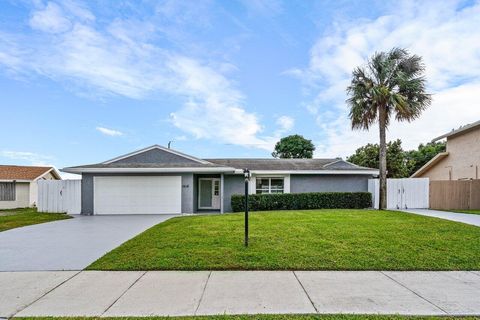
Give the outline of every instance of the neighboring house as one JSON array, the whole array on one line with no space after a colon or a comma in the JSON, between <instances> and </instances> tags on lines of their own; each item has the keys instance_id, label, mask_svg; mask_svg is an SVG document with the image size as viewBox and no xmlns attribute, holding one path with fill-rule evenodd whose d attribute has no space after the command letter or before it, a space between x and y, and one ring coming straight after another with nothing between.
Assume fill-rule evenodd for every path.
<instances>
[{"instance_id":1,"label":"neighboring house","mask_svg":"<svg viewBox=\"0 0 480 320\"><path fill-rule=\"evenodd\" d=\"M446 138L446 152L438 154L411 176L413 178L425 177L431 180L456 180L479 179L480 173L480 121L478 121L447 133L432 140L432 142L438 141Z\"/></svg>"},{"instance_id":2,"label":"neighboring house","mask_svg":"<svg viewBox=\"0 0 480 320\"><path fill-rule=\"evenodd\" d=\"M210 211L231 212L231 194L244 194L244 178L243 169L247 168L251 171L250 193L291 193L337 191L368 191L368 179L378 174L378 170L356 166L340 159L200 159L158 145L154 145L101 163L65 168L61 171L82 175L81 200L81 214L172 214Z\"/></svg>"},{"instance_id":3,"label":"neighboring house","mask_svg":"<svg viewBox=\"0 0 480 320\"><path fill-rule=\"evenodd\" d=\"M60 175L56 169L52 167L28 166L0 165L0 209L7 209L29 207L35 206L37 202L38 188L37 180L61 180Z\"/></svg>"}]
</instances>

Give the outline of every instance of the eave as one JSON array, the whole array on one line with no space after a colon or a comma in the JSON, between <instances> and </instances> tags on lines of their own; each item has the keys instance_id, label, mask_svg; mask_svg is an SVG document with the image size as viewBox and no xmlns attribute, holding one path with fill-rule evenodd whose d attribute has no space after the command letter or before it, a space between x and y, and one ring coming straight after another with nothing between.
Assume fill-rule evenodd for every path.
<instances>
[{"instance_id":1,"label":"eave","mask_svg":"<svg viewBox=\"0 0 480 320\"><path fill-rule=\"evenodd\" d=\"M429 170L439 162L443 159L449 155L449 153L447 152L443 152L438 154L429 161L423 166L419 169L413 174L412 173L411 178L416 178L420 176Z\"/></svg>"},{"instance_id":2,"label":"eave","mask_svg":"<svg viewBox=\"0 0 480 320\"><path fill-rule=\"evenodd\" d=\"M199 167L168 168L83 168L67 168L61 169L62 172L78 174L87 173L234 173L235 169L227 167L209 167L205 168Z\"/></svg>"}]
</instances>

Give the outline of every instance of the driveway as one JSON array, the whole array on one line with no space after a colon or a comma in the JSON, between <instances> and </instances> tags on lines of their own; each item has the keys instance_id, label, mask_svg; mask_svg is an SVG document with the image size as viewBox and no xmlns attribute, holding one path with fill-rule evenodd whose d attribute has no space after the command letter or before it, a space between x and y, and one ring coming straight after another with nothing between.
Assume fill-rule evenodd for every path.
<instances>
[{"instance_id":1,"label":"driveway","mask_svg":"<svg viewBox=\"0 0 480 320\"><path fill-rule=\"evenodd\" d=\"M175 215L124 215L102 216L83 216L77 215L72 219L64 220L23 227L6 231L0 233L0 271L34 271L57 270L82 270L94 261L121 244L147 229L174 216Z\"/></svg>"},{"instance_id":2,"label":"driveway","mask_svg":"<svg viewBox=\"0 0 480 320\"><path fill-rule=\"evenodd\" d=\"M480 215L472 214L459 213L436 210L424 209L402 209L401 211L422 215L427 216L440 218L453 221L460 222L473 225L480 227Z\"/></svg>"}]
</instances>

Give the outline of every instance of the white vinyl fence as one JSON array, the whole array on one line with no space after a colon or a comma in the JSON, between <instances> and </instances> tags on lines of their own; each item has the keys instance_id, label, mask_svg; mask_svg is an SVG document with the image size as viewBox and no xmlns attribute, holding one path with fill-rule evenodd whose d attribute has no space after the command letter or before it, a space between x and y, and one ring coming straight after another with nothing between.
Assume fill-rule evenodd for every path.
<instances>
[{"instance_id":1,"label":"white vinyl fence","mask_svg":"<svg viewBox=\"0 0 480 320\"><path fill-rule=\"evenodd\" d=\"M387 179L387 209L429 208L429 178L406 178L404 179ZM368 191L372 193L372 200L375 208L379 208L379 179L369 179L368 184Z\"/></svg>"},{"instance_id":2,"label":"white vinyl fence","mask_svg":"<svg viewBox=\"0 0 480 320\"><path fill-rule=\"evenodd\" d=\"M37 206L39 212L58 212L60 213L65 212L69 214L79 214L81 211L81 180L40 180L38 183L38 197Z\"/></svg>"}]
</instances>

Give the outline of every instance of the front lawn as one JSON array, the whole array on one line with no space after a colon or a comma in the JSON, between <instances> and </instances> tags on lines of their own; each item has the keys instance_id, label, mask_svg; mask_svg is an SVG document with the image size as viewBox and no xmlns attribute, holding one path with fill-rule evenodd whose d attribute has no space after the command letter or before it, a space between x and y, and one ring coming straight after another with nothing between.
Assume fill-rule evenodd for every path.
<instances>
[{"instance_id":1,"label":"front lawn","mask_svg":"<svg viewBox=\"0 0 480 320\"><path fill-rule=\"evenodd\" d=\"M0 210L0 232L11 229L30 225L71 218L71 217L65 214L61 213L38 213L35 208L23 208L19 209Z\"/></svg>"},{"instance_id":2,"label":"front lawn","mask_svg":"<svg viewBox=\"0 0 480 320\"><path fill-rule=\"evenodd\" d=\"M480 228L471 225L395 211L357 210L305 210L301 211L277 211L252 213L250 217L250 244L248 248L243 247L243 214L178 217L156 225L107 254L87 268L93 270L317 270L480 270Z\"/></svg>"}]
</instances>

